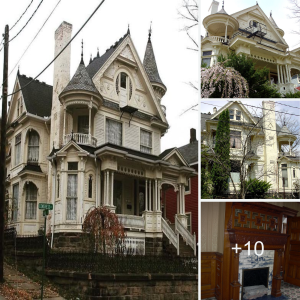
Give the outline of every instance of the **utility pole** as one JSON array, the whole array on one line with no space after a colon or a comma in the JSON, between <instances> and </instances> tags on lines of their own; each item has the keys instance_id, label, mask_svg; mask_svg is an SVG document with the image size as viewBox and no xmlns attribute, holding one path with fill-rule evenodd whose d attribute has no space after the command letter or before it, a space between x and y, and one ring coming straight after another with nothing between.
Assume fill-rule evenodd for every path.
<instances>
[{"instance_id":1,"label":"utility pole","mask_svg":"<svg viewBox=\"0 0 300 300\"><path fill-rule=\"evenodd\" d=\"M2 108L1 131L1 137L0 160L0 282L4 282L4 243L5 209L5 171L6 163L5 165L6 151L6 133L7 111L7 105L8 83L8 60L9 38L9 27L7 24L5 27L4 42L3 50L4 50L3 78L2 93Z\"/></svg>"}]
</instances>

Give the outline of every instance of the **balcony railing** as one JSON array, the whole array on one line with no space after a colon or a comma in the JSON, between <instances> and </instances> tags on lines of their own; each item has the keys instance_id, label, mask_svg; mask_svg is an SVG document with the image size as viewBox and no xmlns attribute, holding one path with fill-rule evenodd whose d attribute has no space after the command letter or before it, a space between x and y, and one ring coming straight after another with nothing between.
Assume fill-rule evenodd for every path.
<instances>
[{"instance_id":1,"label":"balcony railing","mask_svg":"<svg viewBox=\"0 0 300 300\"><path fill-rule=\"evenodd\" d=\"M145 222L143 217L141 216L129 215L117 214L118 218L120 222L123 226L125 228L135 229L140 230L144 230L145 228Z\"/></svg>"},{"instance_id":2,"label":"balcony railing","mask_svg":"<svg viewBox=\"0 0 300 300\"><path fill-rule=\"evenodd\" d=\"M281 152L283 151L279 152L278 151L278 156L285 156L283 155L290 156L296 156L296 153L292 151L291 154L289 151L285 152Z\"/></svg>"},{"instance_id":3,"label":"balcony railing","mask_svg":"<svg viewBox=\"0 0 300 300\"><path fill-rule=\"evenodd\" d=\"M224 43L225 42L225 38L224 37L216 36L211 36L207 37L209 40L213 42L214 41Z\"/></svg>"},{"instance_id":4,"label":"balcony railing","mask_svg":"<svg viewBox=\"0 0 300 300\"><path fill-rule=\"evenodd\" d=\"M74 140L76 143L84 145L90 145L96 147L97 145L97 139L92 136L88 134L78 133L72 133L64 135L63 143L64 145L68 143L70 140Z\"/></svg>"}]
</instances>

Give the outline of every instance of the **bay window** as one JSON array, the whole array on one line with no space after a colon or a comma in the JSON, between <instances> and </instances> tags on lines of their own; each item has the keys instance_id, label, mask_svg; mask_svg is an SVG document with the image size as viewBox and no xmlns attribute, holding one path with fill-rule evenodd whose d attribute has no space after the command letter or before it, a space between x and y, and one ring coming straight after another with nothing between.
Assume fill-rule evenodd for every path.
<instances>
[{"instance_id":1,"label":"bay window","mask_svg":"<svg viewBox=\"0 0 300 300\"><path fill-rule=\"evenodd\" d=\"M26 190L25 209L25 219L36 219L37 205L37 188L34 184L30 182L30 183L26 185Z\"/></svg>"},{"instance_id":2,"label":"bay window","mask_svg":"<svg viewBox=\"0 0 300 300\"><path fill-rule=\"evenodd\" d=\"M67 209L66 220L76 220L77 218L77 193L78 181L77 174L68 174L67 189Z\"/></svg>"},{"instance_id":3,"label":"bay window","mask_svg":"<svg viewBox=\"0 0 300 300\"><path fill-rule=\"evenodd\" d=\"M12 221L17 221L18 211L19 192L19 183L13 185L13 191L12 208Z\"/></svg>"}]
</instances>

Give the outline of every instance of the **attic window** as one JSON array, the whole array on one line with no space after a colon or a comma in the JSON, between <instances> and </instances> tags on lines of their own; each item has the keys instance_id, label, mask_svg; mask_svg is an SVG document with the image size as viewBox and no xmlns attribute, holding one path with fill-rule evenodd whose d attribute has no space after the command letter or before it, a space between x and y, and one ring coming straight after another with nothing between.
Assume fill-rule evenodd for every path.
<instances>
[{"instance_id":1,"label":"attic window","mask_svg":"<svg viewBox=\"0 0 300 300\"><path fill-rule=\"evenodd\" d=\"M241 120L241 111L236 111L236 120Z\"/></svg>"},{"instance_id":2,"label":"attic window","mask_svg":"<svg viewBox=\"0 0 300 300\"><path fill-rule=\"evenodd\" d=\"M124 102L124 103L131 99L132 95L132 82L130 78L127 73L123 72L122 72L120 73L119 73L116 79L116 83L115 84L116 88L116 92L120 99L120 102Z\"/></svg>"},{"instance_id":3,"label":"attic window","mask_svg":"<svg viewBox=\"0 0 300 300\"><path fill-rule=\"evenodd\" d=\"M230 119L234 119L234 110L229 110L230 118Z\"/></svg>"}]
</instances>

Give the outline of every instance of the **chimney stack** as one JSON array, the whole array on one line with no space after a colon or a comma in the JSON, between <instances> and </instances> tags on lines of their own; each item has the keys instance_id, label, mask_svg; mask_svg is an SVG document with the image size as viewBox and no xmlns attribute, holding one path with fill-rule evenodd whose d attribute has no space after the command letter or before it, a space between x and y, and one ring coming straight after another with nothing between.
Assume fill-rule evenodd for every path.
<instances>
[{"instance_id":1,"label":"chimney stack","mask_svg":"<svg viewBox=\"0 0 300 300\"><path fill-rule=\"evenodd\" d=\"M190 130L190 143L192 143L197 142L196 135L196 129L192 128Z\"/></svg>"},{"instance_id":2,"label":"chimney stack","mask_svg":"<svg viewBox=\"0 0 300 300\"><path fill-rule=\"evenodd\" d=\"M213 0L209 9L210 10L211 10L210 14L214 14L218 12L218 10L219 2L214 0Z\"/></svg>"},{"instance_id":3,"label":"chimney stack","mask_svg":"<svg viewBox=\"0 0 300 300\"><path fill-rule=\"evenodd\" d=\"M214 115L217 111L217 108L215 106L213 109L213 113Z\"/></svg>"}]
</instances>

